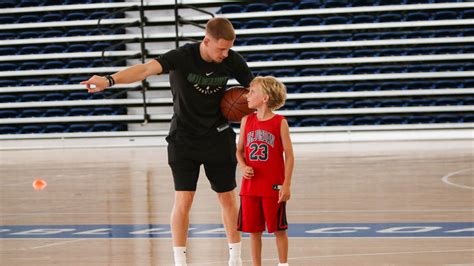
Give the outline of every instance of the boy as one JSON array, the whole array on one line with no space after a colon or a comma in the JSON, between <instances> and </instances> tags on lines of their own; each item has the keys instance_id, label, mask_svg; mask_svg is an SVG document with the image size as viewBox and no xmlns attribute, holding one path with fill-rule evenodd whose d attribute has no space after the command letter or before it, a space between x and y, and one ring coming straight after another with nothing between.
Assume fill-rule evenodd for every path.
<instances>
[{"instance_id":1,"label":"boy","mask_svg":"<svg viewBox=\"0 0 474 266\"><path fill-rule=\"evenodd\" d=\"M241 122L240 135L237 148L236 156L243 174L241 190L241 205L239 213L238 230L250 233L253 266L261 266L262 233L265 229L266 224L268 232L275 234L280 266L287 266L288 244L286 213L286 201L290 199L290 192L291 180L294 162L294 158L288 123L284 117L273 112L275 110L283 106L286 98L286 87L274 77L267 76L265 77L256 77L251 83L247 99L249 108L256 109L256 112L244 117Z\"/></svg>"}]
</instances>

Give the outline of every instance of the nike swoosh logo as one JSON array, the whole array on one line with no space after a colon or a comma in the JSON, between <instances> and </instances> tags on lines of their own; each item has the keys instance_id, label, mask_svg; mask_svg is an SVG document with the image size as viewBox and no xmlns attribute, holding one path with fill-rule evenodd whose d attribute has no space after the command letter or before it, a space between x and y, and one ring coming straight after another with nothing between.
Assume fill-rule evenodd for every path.
<instances>
[{"instance_id":1,"label":"nike swoosh logo","mask_svg":"<svg viewBox=\"0 0 474 266\"><path fill-rule=\"evenodd\" d=\"M212 75L214 73L212 72L207 73L206 71L205 75L208 76Z\"/></svg>"}]
</instances>

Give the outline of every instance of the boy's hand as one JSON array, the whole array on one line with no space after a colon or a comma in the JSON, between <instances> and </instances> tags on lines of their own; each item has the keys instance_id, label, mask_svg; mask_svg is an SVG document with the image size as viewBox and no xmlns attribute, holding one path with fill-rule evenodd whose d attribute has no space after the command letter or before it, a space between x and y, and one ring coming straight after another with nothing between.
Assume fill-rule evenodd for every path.
<instances>
[{"instance_id":1,"label":"boy's hand","mask_svg":"<svg viewBox=\"0 0 474 266\"><path fill-rule=\"evenodd\" d=\"M247 179L251 179L254 175L254 171L252 167L248 166L246 166L242 168L243 176L243 177Z\"/></svg>"},{"instance_id":2,"label":"boy's hand","mask_svg":"<svg viewBox=\"0 0 474 266\"><path fill-rule=\"evenodd\" d=\"M281 188L279 192L279 196L278 203L285 202L289 200L291 195L290 187L284 184Z\"/></svg>"}]
</instances>

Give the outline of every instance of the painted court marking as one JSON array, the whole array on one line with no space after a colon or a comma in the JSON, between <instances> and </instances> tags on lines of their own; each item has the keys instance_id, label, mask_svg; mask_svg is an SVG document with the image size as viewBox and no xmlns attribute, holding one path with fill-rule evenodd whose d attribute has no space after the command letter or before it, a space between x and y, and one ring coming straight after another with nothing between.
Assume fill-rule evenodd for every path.
<instances>
[{"instance_id":1,"label":"painted court marking","mask_svg":"<svg viewBox=\"0 0 474 266\"><path fill-rule=\"evenodd\" d=\"M455 183L449 180L449 178L456 175L460 173L466 172L467 171L472 169L464 169L462 170L461 170L454 172L448 174L443 177L442 176L442 181L447 184L453 186L461 188L474 190L474 187L468 186L463 185Z\"/></svg>"}]
</instances>

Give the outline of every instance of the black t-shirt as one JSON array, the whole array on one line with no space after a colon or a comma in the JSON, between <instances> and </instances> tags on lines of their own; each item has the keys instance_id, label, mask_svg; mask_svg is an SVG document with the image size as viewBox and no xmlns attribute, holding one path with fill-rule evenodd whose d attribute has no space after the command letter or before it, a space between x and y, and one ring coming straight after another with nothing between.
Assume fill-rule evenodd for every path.
<instances>
[{"instance_id":1,"label":"black t-shirt","mask_svg":"<svg viewBox=\"0 0 474 266\"><path fill-rule=\"evenodd\" d=\"M171 124L170 133L178 130L185 135L194 136L202 136L216 131L216 127L227 122L220 110L220 102L226 87L227 82L229 78L234 78L243 86L248 87L253 77L251 72L243 58L235 51L229 50L228 57L220 63L207 62L202 59L199 50L200 43L191 43L170 51L155 59L161 64L164 73L169 73L173 102L174 113Z\"/></svg>"}]
</instances>

